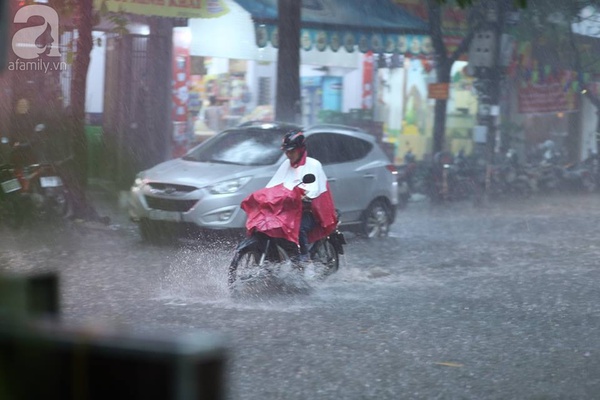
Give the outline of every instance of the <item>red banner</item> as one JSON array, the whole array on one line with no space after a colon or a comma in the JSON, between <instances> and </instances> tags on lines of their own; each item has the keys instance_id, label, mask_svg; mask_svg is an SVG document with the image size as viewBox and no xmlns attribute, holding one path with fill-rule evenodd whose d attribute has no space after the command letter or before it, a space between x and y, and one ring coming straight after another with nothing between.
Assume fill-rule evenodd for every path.
<instances>
[{"instance_id":1,"label":"red banner","mask_svg":"<svg viewBox=\"0 0 600 400\"><path fill-rule=\"evenodd\" d=\"M519 113L541 113L564 112L575 111L577 108L575 97L565 90L564 85L560 83L553 83L549 84L532 84L520 88L518 97L519 103Z\"/></svg>"},{"instance_id":2,"label":"red banner","mask_svg":"<svg viewBox=\"0 0 600 400\"><path fill-rule=\"evenodd\" d=\"M173 148L172 155L177 158L185 153L189 144L188 117L189 84L191 71L190 62L190 41L191 33L187 27L173 29L172 88L172 94Z\"/></svg>"},{"instance_id":3,"label":"red banner","mask_svg":"<svg viewBox=\"0 0 600 400\"><path fill-rule=\"evenodd\" d=\"M374 62L373 51L368 51L370 52L365 53L363 63L363 74L362 109L372 109L373 105L373 84Z\"/></svg>"}]
</instances>

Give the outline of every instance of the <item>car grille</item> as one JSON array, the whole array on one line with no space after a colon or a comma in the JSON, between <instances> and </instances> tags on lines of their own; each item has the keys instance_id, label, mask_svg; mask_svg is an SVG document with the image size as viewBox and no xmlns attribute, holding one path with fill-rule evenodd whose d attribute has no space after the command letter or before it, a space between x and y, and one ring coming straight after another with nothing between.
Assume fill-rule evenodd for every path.
<instances>
[{"instance_id":1,"label":"car grille","mask_svg":"<svg viewBox=\"0 0 600 400\"><path fill-rule=\"evenodd\" d=\"M149 208L153 209L166 211L187 212L196 204L198 200L190 200L170 199L145 196L146 201Z\"/></svg>"},{"instance_id":2,"label":"car grille","mask_svg":"<svg viewBox=\"0 0 600 400\"><path fill-rule=\"evenodd\" d=\"M163 191L170 189L179 192L184 192L188 193L197 190L197 188L193 186L166 183L154 182L147 183L151 188L156 190Z\"/></svg>"}]
</instances>

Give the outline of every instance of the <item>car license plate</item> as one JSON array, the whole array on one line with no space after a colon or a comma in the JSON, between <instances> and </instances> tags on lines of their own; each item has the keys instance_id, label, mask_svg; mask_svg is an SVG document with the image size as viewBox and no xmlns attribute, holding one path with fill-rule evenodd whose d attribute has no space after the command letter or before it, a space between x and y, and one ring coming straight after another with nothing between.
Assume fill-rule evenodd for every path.
<instances>
[{"instance_id":1,"label":"car license plate","mask_svg":"<svg viewBox=\"0 0 600 400\"><path fill-rule=\"evenodd\" d=\"M178 212L158 210L150 210L149 215L150 219L155 220L167 221L176 222L180 222L181 220L181 214Z\"/></svg>"},{"instance_id":2,"label":"car license plate","mask_svg":"<svg viewBox=\"0 0 600 400\"><path fill-rule=\"evenodd\" d=\"M41 177L40 180L41 187L45 188L52 187L57 187L62 186L62 181L60 177L56 176L48 176L46 177Z\"/></svg>"},{"instance_id":3,"label":"car license plate","mask_svg":"<svg viewBox=\"0 0 600 400\"><path fill-rule=\"evenodd\" d=\"M1 186L4 193L10 193L21 189L21 187L20 183L17 179L13 179L1 183Z\"/></svg>"}]
</instances>

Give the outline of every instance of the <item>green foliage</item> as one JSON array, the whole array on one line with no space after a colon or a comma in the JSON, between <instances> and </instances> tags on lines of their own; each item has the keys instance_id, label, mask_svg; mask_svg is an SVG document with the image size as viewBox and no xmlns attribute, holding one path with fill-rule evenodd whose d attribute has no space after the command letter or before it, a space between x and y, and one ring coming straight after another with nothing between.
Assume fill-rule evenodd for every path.
<instances>
[{"instance_id":1,"label":"green foliage","mask_svg":"<svg viewBox=\"0 0 600 400\"><path fill-rule=\"evenodd\" d=\"M123 9L121 9L116 13L109 13L107 16L110 21L115 25L112 29L112 32L121 35L125 35L129 33L129 31L127 27L128 23L128 19Z\"/></svg>"}]
</instances>

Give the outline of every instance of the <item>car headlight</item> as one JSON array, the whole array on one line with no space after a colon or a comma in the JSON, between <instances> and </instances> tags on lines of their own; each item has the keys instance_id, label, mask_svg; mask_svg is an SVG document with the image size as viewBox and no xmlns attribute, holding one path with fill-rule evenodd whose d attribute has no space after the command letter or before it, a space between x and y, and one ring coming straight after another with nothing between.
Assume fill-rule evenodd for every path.
<instances>
[{"instance_id":1,"label":"car headlight","mask_svg":"<svg viewBox=\"0 0 600 400\"><path fill-rule=\"evenodd\" d=\"M139 188L141 187L149 181L145 178L145 173L143 172L141 172L136 175L133 185L133 188Z\"/></svg>"},{"instance_id":2,"label":"car headlight","mask_svg":"<svg viewBox=\"0 0 600 400\"><path fill-rule=\"evenodd\" d=\"M238 191L246 184L251 180L251 177L244 177L220 182L214 185L207 187L211 194L229 194L234 193Z\"/></svg>"}]
</instances>

